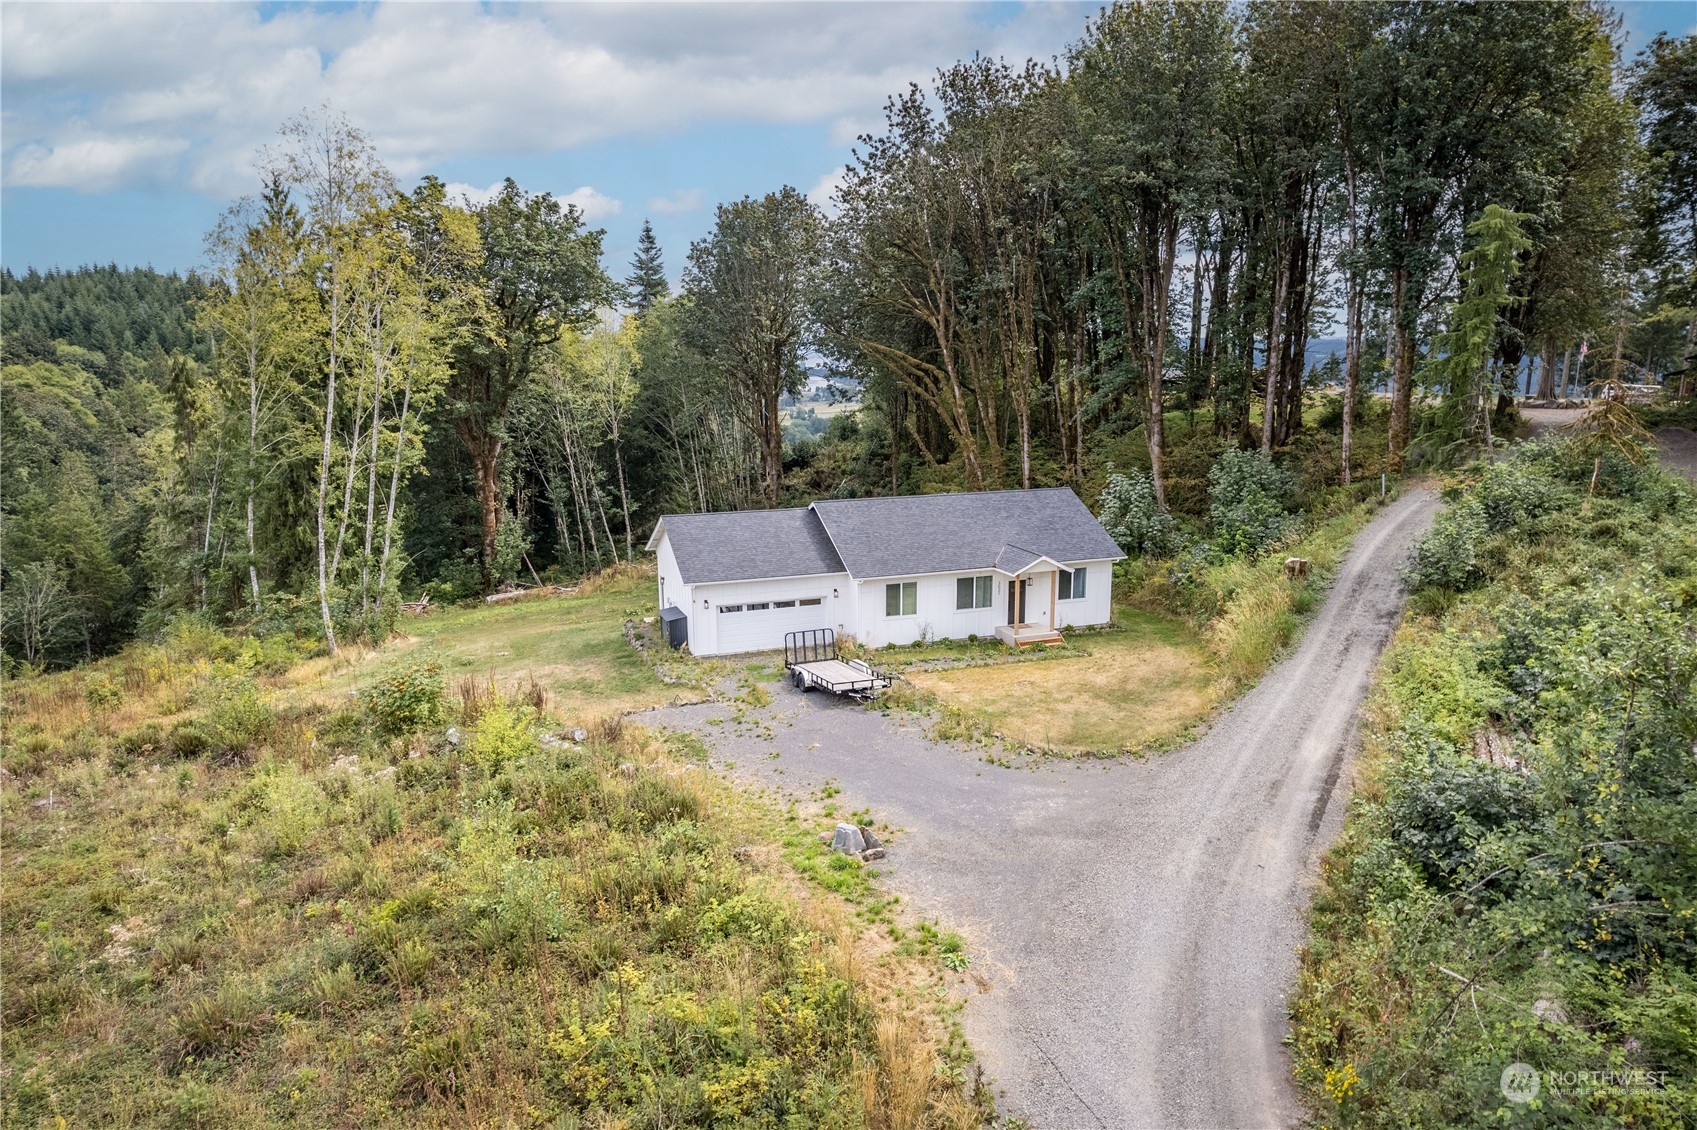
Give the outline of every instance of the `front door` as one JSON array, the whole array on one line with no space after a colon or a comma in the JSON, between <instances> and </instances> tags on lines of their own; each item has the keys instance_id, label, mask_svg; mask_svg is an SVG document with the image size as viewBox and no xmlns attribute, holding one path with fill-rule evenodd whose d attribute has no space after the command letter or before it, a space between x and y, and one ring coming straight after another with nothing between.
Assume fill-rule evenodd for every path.
<instances>
[{"instance_id":1,"label":"front door","mask_svg":"<svg viewBox=\"0 0 1697 1130\"><path fill-rule=\"evenodd\" d=\"M1009 582L1008 591L1008 625L1014 626L1024 623L1026 603L1026 590L1029 584L1029 579L1016 579Z\"/></svg>"}]
</instances>

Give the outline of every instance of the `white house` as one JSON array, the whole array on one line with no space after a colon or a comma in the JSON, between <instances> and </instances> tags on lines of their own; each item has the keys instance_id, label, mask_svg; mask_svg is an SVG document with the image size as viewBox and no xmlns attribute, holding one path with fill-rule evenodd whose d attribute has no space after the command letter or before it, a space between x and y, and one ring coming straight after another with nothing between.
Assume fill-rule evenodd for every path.
<instances>
[{"instance_id":1,"label":"white house","mask_svg":"<svg viewBox=\"0 0 1697 1130\"><path fill-rule=\"evenodd\" d=\"M669 515L660 520L646 548L658 555L659 605L674 647L687 641L694 655L713 655L782 648L787 632L827 627L875 648L930 637L998 636L1012 645L1055 639L1062 627L1104 624L1111 616L1112 563L1125 556L1077 496L1068 488L820 501L801 509Z\"/></svg>"}]
</instances>

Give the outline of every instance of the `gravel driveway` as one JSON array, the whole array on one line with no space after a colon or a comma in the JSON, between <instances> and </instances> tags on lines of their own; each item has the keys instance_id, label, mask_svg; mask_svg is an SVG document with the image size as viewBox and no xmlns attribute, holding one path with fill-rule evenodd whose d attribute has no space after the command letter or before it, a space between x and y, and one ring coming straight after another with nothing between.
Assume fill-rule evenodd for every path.
<instances>
[{"instance_id":1,"label":"gravel driveway","mask_svg":"<svg viewBox=\"0 0 1697 1130\"><path fill-rule=\"evenodd\" d=\"M1681 473L1697 481L1697 433L1682 427L1666 427L1655 432L1661 451L1661 462L1665 468Z\"/></svg>"},{"instance_id":2,"label":"gravel driveway","mask_svg":"<svg viewBox=\"0 0 1697 1130\"><path fill-rule=\"evenodd\" d=\"M641 716L643 721L696 731L744 779L804 794L834 779L844 812L863 806L903 830L884 865L888 885L924 913L961 932L987 989L973 995L963 1017L967 1035L1001 1092L1000 1109L1042 1127L1283 1127L1301 1122L1281 1036L1318 857L1340 827L1356 710L1401 608L1397 567L1438 506L1433 495L1415 490L1385 509L1365 528L1299 646L1194 743L1146 761L1049 762L1032 769L994 767L974 752L929 742L915 723L831 698L782 688L765 714L769 734L706 721L728 715L724 705L666 708Z\"/></svg>"}]
</instances>

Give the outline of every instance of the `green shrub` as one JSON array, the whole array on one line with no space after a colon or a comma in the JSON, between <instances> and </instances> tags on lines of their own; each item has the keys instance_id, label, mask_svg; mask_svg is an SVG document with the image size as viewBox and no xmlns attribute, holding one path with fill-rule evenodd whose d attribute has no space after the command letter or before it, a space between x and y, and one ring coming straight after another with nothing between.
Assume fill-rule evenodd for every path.
<instances>
[{"instance_id":1,"label":"green shrub","mask_svg":"<svg viewBox=\"0 0 1697 1130\"><path fill-rule=\"evenodd\" d=\"M167 747L173 756L184 759L194 759L205 755L214 748L214 740L206 726L196 719L189 719L176 723L170 731Z\"/></svg>"},{"instance_id":2,"label":"green shrub","mask_svg":"<svg viewBox=\"0 0 1697 1130\"><path fill-rule=\"evenodd\" d=\"M1488 465L1476 488L1476 496L1482 509L1487 529L1494 531L1506 529L1559 508L1563 505L1567 494L1556 483L1527 466L1526 460L1517 460Z\"/></svg>"},{"instance_id":3,"label":"green shrub","mask_svg":"<svg viewBox=\"0 0 1697 1130\"><path fill-rule=\"evenodd\" d=\"M1134 469L1126 473L1111 472L1098 500L1098 516L1106 531L1127 554L1133 556L1164 557L1171 553L1177 543L1177 532L1172 517L1158 505L1152 480L1146 472Z\"/></svg>"},{"instance_id":4,"label":"green shrub","mask_svg":"<svg viewBox=\"0 0 1697 1130\"><path fill-rule=\"evenodd\" d=\"M408 655L393 661L377 676L365 693L366 705L379 731L385 735L399 736L441 724L446 716L445 686L440 664L432 656Z\"/></svg>"},{"instance_id":5,"label":"green shrub","mask_svg":"<svg viewBox=\"0 0 1697 1130\"><path fill-rule=\"evenodd\" d=\"M1233 449L1224 452L1209 472L1209 515L1216 551L1226 555L1253 555L1270 548L1293 533L1299 521L1285 509L1296 485L1293 475L1274 464L1267 454Z\"/></svg>"},{"instance_id":6,"label":"green shrub","mask_svg":"<svg viewBox=\"0 0 1697 1130\"><path fill-rule=\"evenodd\" d=\"M148 721L122 734L114 741L111 760L115 768L121 770L139 761L160 756L168 752L173 752L162 728L157 721Z\"/></svg>"},{"instance_id":7,"label":"green shrub","mask_svg":"<svg viewBox=\"0 0 1697 1130\"><path fill-rule=\"evenodd\" d=\"M1489 530L1483 508L1474 498L1465 498L1442 511L1434 521L1431 531L1416 545L1403 569L1403 578L1410 588L1438 587L1460 592L1471 588L1484 577L1479 553Z\"/></svg>"},{"instance_id":8,"label":"green shrub","mask_svg":"<svg viewBox=\"0 0 1697 1130\"><path fill-rule=\"evenodd\" d=\"M485 710L467 747L467 751L471 760L491 770L518 759L535 755L541 748L533 725L532 712L499 698Z\"/></svg>"},{"instance_id":9,"label":"green shrub","mask_svg":"<svg viewBox=\"0 0 1697 1130\"><path fill-rule=\"evenodd\" d=\"M84 681L83 690L84 699L91 710L100 711L119 705L123 698L122 688L115 684L107 674L98 672L88 676Z\"/></svg>"},{"instance_id":10,"label":"green shrub","mask_svg":"<svg viewBox=\"0 0 1697 1130\"><path fill-rule=\"evenodd\" d=\"M1442 889L1467 875L1482 841L1490 834L1525 821L1533 812L1531 787L1524 777L1481 761L1431 754L1407 759L1388 783L1386 810L1394 830L1393 839L1432 884Z\"/></svg>"},{"instance_id":11,"label":"green shrub","mask_svg":"<svg viewBox=\"0 0 1697 1130\"><path fill-rule=\"evenodd\" d=\"M299 852L324 824L325 820L322 794L312 780L286 765L263 779L263 802L266 815L262 826L270 839L266 846L269 854L276 856L290 856Z\"/></svg>"},{"instance_id":12,"label":"green shrub","mask_svg":"<svg viewBox=\"0 0 1697 1130\"><path fill-rule=\"evenodd\" d=\"M233 668L242 672L265 676L281 675L321 650L316 640L289 633L276 633L263 636L248 636L243 638L235 656L229 661Z\"/></svg>"},{"instance_id":13,"label":"green shrub","mask_svg":"<svg viewBox=\"0 0 1697 1130\"><path fill-rule=\"evenodd\" d=\"M173 746L180 757L191 757L209 754L223 761L235 761L248 759L272 736L277 718L251 678L244 676L213 681L202 694L207 707L192 725L201 732L199 738L187 735L181 745L177 741L177 731L173 730ZM198 744L200 748L192 753L188 750Z\"/></svg>"},{"instance_id":14,"label":"green shrub","mask_svg":"<svg viewBox=\"0 0 1697 1130\"><path fill-rule=\"evenodd\" d=\"M699 934L706 940L739 937L758 942L782 938L788 929L788 917L784 908L756 894L742 893L723 901L714 899L698 918L697 927Z\"/></svg>"},{"instance_id":15,"label":"green shrub","mask_svg":"<svg viewBox=\"0 0 1697 1130\"><path fill-rule=\"evenodd\" d=\"M501 889L495 908L495 920L500 924L503 934L523 946L533 947L564 938L571 925L571 917L562 899L559 879L553 868L544 861L513 859L503 865L501 872Z\"/></svg>"}]
</instances>

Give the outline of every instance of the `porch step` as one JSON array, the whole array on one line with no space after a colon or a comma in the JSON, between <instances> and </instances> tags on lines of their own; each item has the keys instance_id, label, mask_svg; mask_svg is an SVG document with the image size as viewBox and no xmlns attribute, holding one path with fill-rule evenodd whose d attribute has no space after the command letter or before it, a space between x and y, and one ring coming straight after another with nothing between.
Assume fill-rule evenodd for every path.
<instances>
[{"instance_id":1,"label":"porch step","mask_svg":"<svg viewBox=\"0 0 1697 1130\"><path fill-rule=\"evenodd\" d=\"M1064 642L1064 638L1059 631L1027 625L1000 625L995 628L998 639L1010 646L1018 648L1036 644L1056 645Z\"/></svg>"}]
</instances>

